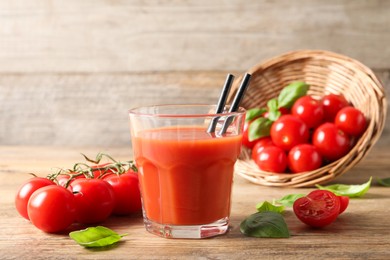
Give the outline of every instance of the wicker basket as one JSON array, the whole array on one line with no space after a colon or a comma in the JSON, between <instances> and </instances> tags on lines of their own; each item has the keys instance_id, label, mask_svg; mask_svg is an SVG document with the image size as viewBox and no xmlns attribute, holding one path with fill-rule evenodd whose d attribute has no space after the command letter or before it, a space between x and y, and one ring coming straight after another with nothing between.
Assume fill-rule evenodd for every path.
<instances>
[{"instance_id":1,"label":"wicker basket","mask_svg":"<svg viewBox=\"0 0 390 260\"><path fill-rule=\"evenodd\" d=\"M301 50L287 53L266 61L251 68L248 72L252 74L250 85L241 104L244 108L265 107L268 100L277 96L283 87L294 81L306 81L310 86L308 94L319 97L329 93L342 93L351 104L362 111L368 120L368 128L349 153L342 158L314 171L299 173L274 173L261 171L251 159L251 151L244 148L235 168L237 174L254 183L267 186L292 187L306 187L328 182L345 173L360 161L367 153L378 139L384 127L387 105L383 86L371 70L359 62L348 57L328 51L316 50ZM229 97L230 102L236 91L238 85L235 84ZM241 82L240 78L234 82Z\"/></svg>"}]
</instances>

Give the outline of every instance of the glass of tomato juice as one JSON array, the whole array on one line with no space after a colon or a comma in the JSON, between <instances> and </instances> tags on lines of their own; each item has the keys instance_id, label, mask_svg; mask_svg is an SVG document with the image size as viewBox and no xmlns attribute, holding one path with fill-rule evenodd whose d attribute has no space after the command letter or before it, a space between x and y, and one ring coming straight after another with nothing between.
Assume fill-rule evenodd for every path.
<instances>
[{"instance_id":1,"label":"glass of tomato juice","mask_svg":"<svg viewBox=\"0 0 390 260\"><path fill-rule=\"evenodd\" d=\"M129 110L132 143L134 159L138 169L145 227L151 233L168 238L206 238L226 233L228 229L230 212L234 165L241 151L242 130L245 118L245 109L239 108L237 112L227 112L229 107L225 107L225 113L215 114L216 105L160 105L158 106L141 107ZM215 131L209 132L209 126L214 121ZM227 130L221 133L221 129ZM228 127L223 126L228 123Z\"/></svg>"}]
</instances>

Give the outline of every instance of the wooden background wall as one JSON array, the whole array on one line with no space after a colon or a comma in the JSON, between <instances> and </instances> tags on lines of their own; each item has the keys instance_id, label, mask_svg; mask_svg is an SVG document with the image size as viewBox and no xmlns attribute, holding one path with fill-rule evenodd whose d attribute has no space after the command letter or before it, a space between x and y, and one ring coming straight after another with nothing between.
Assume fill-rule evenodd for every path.
<instances>
[{"instance_id":1,"label":"wooden background wall","mask_svg":"<svg viewBox=\"0 0 390 260\"><path fill-rule=\"evenodd\" d=\"M2 0L0 4L0 145L7 145L126 146L130 144L127 110L132 107L160 103L215 103L221 87L227 73L239 74L263 60L290 50L301 49L325 49L344 54L359 60L373 69L390 92L390 1L372 0L333 0L323 1L301 0L259 0L255 1L235 0L173 0L165 1L121 0L71 0L63 1L41 0ZM390 127L388 123L378 145L390 145Z\"/></svg>"}]
</instances>

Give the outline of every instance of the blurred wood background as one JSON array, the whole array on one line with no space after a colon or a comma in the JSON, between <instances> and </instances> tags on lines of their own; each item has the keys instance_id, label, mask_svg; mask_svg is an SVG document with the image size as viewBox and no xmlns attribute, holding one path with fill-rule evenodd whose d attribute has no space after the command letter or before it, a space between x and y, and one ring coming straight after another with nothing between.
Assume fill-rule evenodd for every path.
<instances>
[{"instance_id":1,"label":"blurred wood background","mask_svg":"<svg viewBox=\"0 0 390 260\"><path fill-rule=\"evenodd\" d=\"M113 146L129 146L130 142L127 110L134 106L169 103L215 103L227 73L241 74L257 63L290 50L303 49L324 49L347 55L360 61L372 69L382 81L388 93L390 85L390 1L372 0L336 0L322 1L300 0L263 0L255 1L233 0L186 0L151 1L133 0L70 0L66 1L36 0L2 0L0 4L0 145ZM388 123L378 146L390 145L390 127Z\"/></svg>"}]
</instances>

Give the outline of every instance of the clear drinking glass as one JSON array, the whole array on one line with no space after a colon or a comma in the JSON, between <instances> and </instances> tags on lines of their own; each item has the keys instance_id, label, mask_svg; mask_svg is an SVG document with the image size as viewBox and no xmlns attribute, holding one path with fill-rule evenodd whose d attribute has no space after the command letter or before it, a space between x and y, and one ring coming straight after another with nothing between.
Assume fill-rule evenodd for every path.
<instances>
[{"instance_id":1,"label":"clear drinking glass","mask_svg":"<svg viewBox=\"0 0 390 260\"><path fill-rule=\"evenodd\" d=\"M167 238L203 238L227 233L229 222L234 165L240 153L241 147L242 132L245 116L245 111L242 107L236 112L215 114L216 105L162 105L136 108L129 111L132 142L134 158L139 171L139 180L142 199L144 223L147 230L152 233ZM215 126L215 131L209 132L210 126Z\"/></svg>"}]
</instances>

